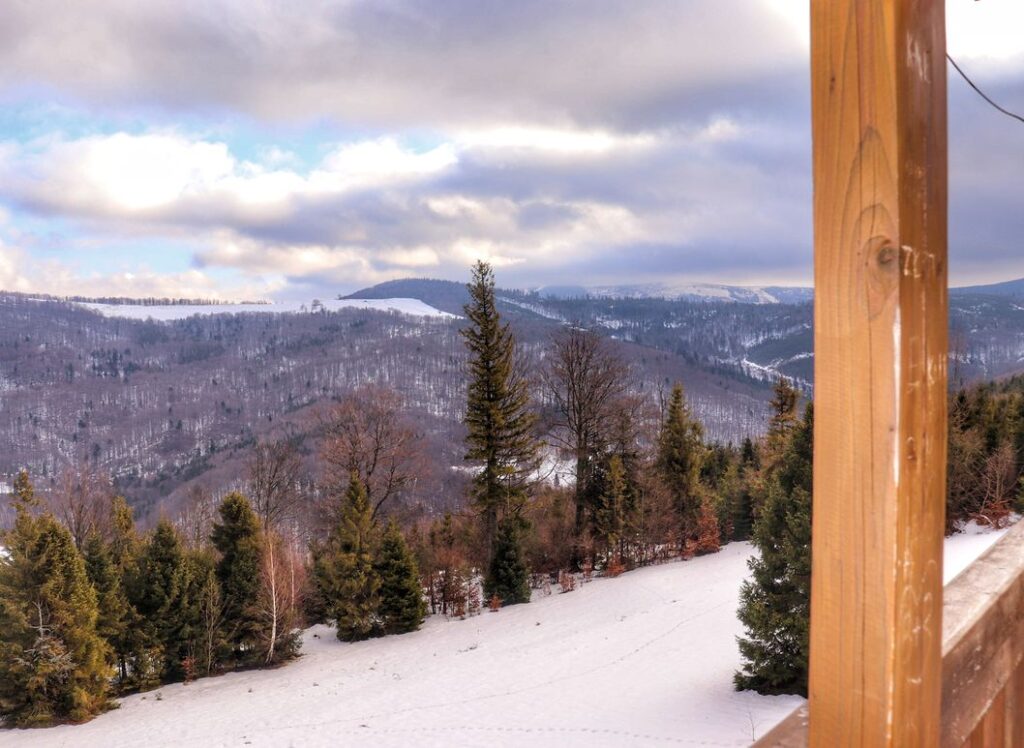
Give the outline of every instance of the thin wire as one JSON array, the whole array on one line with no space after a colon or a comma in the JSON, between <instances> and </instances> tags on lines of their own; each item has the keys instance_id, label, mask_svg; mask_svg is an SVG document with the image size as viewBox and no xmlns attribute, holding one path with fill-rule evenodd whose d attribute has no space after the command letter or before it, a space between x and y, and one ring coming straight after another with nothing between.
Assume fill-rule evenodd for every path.
<instances>
[{"instance_id":1,"label":"thin wire","mask_svg":"<svg viewBox=\"0 0 1024 748\"><path fill-rule=\"evenodd\" d=\"M1006 109L995 102L983 91L979 88L948 53L946 53L946 58L952 65L964 80L990 105L1000 112L1012 118L1024 123L1024 117Z\"/></svg>"}]
</instances>

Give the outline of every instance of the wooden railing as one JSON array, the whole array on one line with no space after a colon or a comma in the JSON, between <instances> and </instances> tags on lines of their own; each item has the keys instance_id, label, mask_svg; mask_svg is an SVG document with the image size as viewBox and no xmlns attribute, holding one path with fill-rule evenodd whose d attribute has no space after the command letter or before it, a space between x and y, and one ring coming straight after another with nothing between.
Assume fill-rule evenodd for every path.
<instances>
[{"instance_id":1,"label":"wooden railing","mask_svg":"<svg viewBox=\"0 0 1024 748\"><path fill-rule=\"evenodd\" d=\"M943 635L941 745L945 748L968 746L1024 746L1024 524L1022 520L945 588L943 596ZM808 707L802 706L755 744L761 748L794 748L808 745Z\"/></svg>"}]
</instances>

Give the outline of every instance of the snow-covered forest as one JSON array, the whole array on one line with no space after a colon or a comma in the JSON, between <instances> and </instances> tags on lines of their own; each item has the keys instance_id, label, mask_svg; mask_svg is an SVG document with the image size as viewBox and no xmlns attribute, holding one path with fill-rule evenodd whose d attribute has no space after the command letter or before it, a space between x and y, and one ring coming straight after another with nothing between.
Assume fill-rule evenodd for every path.
<instances>
[{"instance_id":1,"label":"snow-covered forest","mask_svg":"<svg viewBox=\"0 0 1024 748\"><path fill-rule=\"evenodd\" d=\"M280 728L296 739L320 740L319 727L356 721L386 742L424 730L429 737L468 729L457 707L484 700L516 713L515 697L595 674L602 678L657 657L659 676L615 695L629 706L620 716L549 725L475 726L482 730L563 730L569 742L585 737L646 741L667 736L679 726L655 708L642 729L631 716L671 688L697 689L707 700L695 739L742 745L806 694L814 420L812 401L786 378L775 381L763 426L737 445L712 439L679 378L652 381L635 344L616 340L579 324L509 323L499 308L521 308L523 296L501 302L490 266L477 263L462 317L391 301L401 312L349 318L349 329L373 326L373 336L348 345L351 355L307 387L321 394L346 389L323 403L305 402L305 429L276 427L249 434L225 483L213 483L214 470L197 475L177 504L163 503L155 525L126 500L96 454L49 475L20 470L11 482L10 523L0 568L0 713L10 726L33 727L101 719L125 695L135 710L171 691L202 722L205 709L221 704L237 721L209 734L231 743L248 708L237 703L237 690L208 685L210 675L286 666L284 679L321 678L339 695L358 664L335 665L323 639L334 637L393 678L411 682L382 694L375 675L354 675L370 688L351 719L294 720ZM1022 510L1024 380L1017 378L956 392L950 410L949 547L968 560ZM288 342L311 316L321 332L341 323L325 310L286 313L188 316L178 322L130 321L144 355L112 358L109 377L95 366L90 380L130 387L141 371L131 361L187 367L232 352L232 361L265 361L268 347L314 358L324 341L293 349ZM302 371L278 366L259 384L226 367L200 373L189 390L168 384L166 419L202 420L191 400L222 383L269 400L269 380ZM476 684L468 701L436 700L398 713L381 705L403 688L437 693L436 677ZM269 672L221 682L266 688L272 700L280 687ZM677 678L679 650L700 651L695 672ZM423 710L425 727L370 722ZM479 649L494 658L463 673L458 656ZM394 639L434 646L428 665ZM60 318L68 307L16 298L15 310L42 304ZM505 670L520 684L503 691L489 678ZM112 308L89 323L130 324ZM573 592L580 605L543 603ZM427 435L426 416L450 426ZM440 619L466 621L469 627L441 629ZM520 647L534 650L546 665L518 655ZM403 357L412 349L422 356L414 370ZM254 736L272 742L275 730L265 725ZM181 357L207 345L216 353ZM527 618L544 631L528 636ZM187 306L165 305L168 318ZM516 650L516 666L499 654ZM405 391L422 393L410 407Z\"/></svg>"}]
</instances>

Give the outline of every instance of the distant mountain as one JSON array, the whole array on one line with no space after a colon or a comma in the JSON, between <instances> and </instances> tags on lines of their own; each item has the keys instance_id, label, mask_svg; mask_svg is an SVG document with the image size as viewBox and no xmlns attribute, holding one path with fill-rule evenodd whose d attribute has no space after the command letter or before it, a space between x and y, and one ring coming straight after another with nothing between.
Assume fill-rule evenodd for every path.
<instances>
[{"instance_id":1,"label":"distant mountain","mask_svg":"<svg viewBox=\"0 0 1024 748\"><path fill-rule=\"evenodd\" d=\"M674 285L656 284L609 286L591 288L591 295L612 298L659 298L673 300L736 302L757 304L798 303L811 300L813 296L812 288L740 286L704 283Z\"/></svg>"},{"instance_id":2,"label":"distant mountain","mask_svg":"<svg viewBox=\"0 0 1024 748\"><path fill-rule=\"evenodd\" d=\"M980 295L1010 297L1024 297L1024 278L985 285L980 285L959 287L950 289L951 294L958 295Z\"/></svg>"},{"instance_id":3,"label":"distant mountain","mask_svg":"<svg viewBox=\"0 0 1024 748\"><path fill-rule=\"evenodd\" d=\"M465 283L433 279L412 278L384 282L355 292L342 298L347 300L360 299L375 299L406 298L417 299L430 306L442 311L461 316L463 312L463 306L469 302L469 294Z\"/></svg>"},{"instance_id":4,"label":"distant mountain","mask_svg":"<svg viewBox=\"0 0 1024 748\"><path fill-rule=\"evenodd\" d=\"M499 293L505 300L523 302L532 299L557 299L610 298L614 299L641 298L693 301L715 301L760 304L803 303L813 299L813 289L802 287L760 287L702 283L675 285L653 283L609 286L551 285L529 291L502 289ZM443 311L460 315L463 305L469 300L465 284L448 281L425 279L403 279L383 283L360 290L343 298L350 299L415 298Z\"/></svg>"}]
</instances>

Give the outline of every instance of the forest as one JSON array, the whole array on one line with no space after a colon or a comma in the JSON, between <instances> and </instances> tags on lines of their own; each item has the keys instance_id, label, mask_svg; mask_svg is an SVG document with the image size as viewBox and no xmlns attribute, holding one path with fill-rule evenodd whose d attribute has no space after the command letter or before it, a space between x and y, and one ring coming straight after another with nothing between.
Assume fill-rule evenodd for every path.
<instances>
[{"instance_id":1,"label":"forest","mask_svg":"<svg viewBox=\"0 0 1024 748\"><path fill-rule=\"evenodd\" d=\"M315 442L294 431L252 440L244 459L245 474L218 491L195 484L179 505L153 522L139 522L110 477L87 460L36 487L40 477L21 470L14 479L11 527L3 533L0 566L0 713L6 725L22 727L84 721L116 705L116 696L239 669L280 666L299 654L299 632L311 623L330 622L343 642L414 632L428 614L462 618L529 602L534 595L568 593L591 576L615 576L637 567L717 552L724 543L749 540L757 549L741 593L740 618L746 629L735 687L767 693L805 693L812 498L813 405L787 378L776 381L761 433L735 444L710 437L679 379L665 389L649 388L621 346L582 324L560 325L531 346L524 346L499 308L493 270L480 262L474 268L459 334L466 383L461 395L458 469L452 470L398 391L384 384L360 386L309 415ZM969 521L1001 527L1022 507L1021 477L1024 470L1024 377L960 389L950 397L949 532ZM431 489L459 492L433 504L448 511L425 511L411 499L422 477L441 472L458 479L424 481Z\"/></svg>"}]
</instances>

